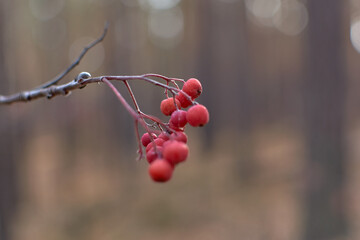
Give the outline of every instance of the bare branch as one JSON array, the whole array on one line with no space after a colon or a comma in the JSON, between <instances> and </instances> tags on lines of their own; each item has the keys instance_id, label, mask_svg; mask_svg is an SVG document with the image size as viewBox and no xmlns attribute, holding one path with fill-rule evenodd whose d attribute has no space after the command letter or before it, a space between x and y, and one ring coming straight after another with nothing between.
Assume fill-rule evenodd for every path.
<instances>
[{"instance_id":1,"label":"bare branch","mask_svg":"<svg viewBox=\"0 0 360 240\"><path fill-rule=\"evenodd\" d=\"M88 51L93 47L102 41L105 37L108 29L109 24L110 23L106 22L102 35L91 43L85 47L78 57L68 68L53 79L37 87L36 88L36 89L40 89L50 87L50 86L55 85L63 78L80 63L81 60Z\"/></svg>"},{"instance_id":2,"label":"bare branch","mask_svg":"<svg viewBox=\"0 0 360 240\"><path fill-rule=\"evenodd\" d=\"M10 95L0 95L0 105L9 104L19 102L26 102L40 98L45 97L49 99L56 96L61 95L65 95L69 94L72 90L84 88L88 84L101 82L105 82L105 80L112 81L110 80L119 81L142 80L163 88L166 89L175 95L181 92L190 99L191 99L186 93L179 89L162 83L147 77L148 73L143 75L123 76L108 76L92 77L85 79L77 77L76 79L68 83L61 85L56 85L50 86L46 88L38 88L28 91L24 91ZM170 80L172 78L169 78L159 75L161 79L166 78ZM152 74L153 77L157 77L157 74ZM83 74L85 73L80 73L79 76Z\"/></svg>"},{"instance_id":3,"label":"bare branch","mask_svg":"<svg viewBox=\"0 0 360 240\"><path fill-rule=\"evenodd\" d=\"M66 95L70 93L70 91L81 87L82 86L79 82L73 81L66 84L61 85L57 86L51 86L47 88L36 89L28 91L25 91L6 96L0 95L0 104L9 104L17 102L25 102L33 100L39 98L44 97L51 98L58 95Z\"/></svg>"}]
</instances>

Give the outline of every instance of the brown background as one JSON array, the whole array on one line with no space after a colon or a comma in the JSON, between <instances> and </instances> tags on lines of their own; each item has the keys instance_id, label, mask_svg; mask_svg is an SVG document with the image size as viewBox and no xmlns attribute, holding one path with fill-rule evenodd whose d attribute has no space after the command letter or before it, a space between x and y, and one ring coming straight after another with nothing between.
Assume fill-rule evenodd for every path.
<instances>
[{"instance_id":1,"label":"brown background","mask_svg":"<svg viewBox=\"0 0 360 240\"><path fill-rule=\"evenodd\" d=\"M316 0L175 0L171 1L151 0L67 0L39 1L2 0L0 4L0 94L8 94L31 88L49 80L67 67L86 45L101 34L105 21L110 21L109 31L104 41L89 52L81 63L63 82L72 80L80 71L87 71L94 75L128 75L152 72L185 79L196 76L203 82L204 92L198 101L208 106L212 120L205 128L188 128L190 155L188 161L177 169L171 181L165 184L155 184L148 178L146 161L136 162L136 144L132 119L106 86L95 84L74 92L70 96L0 107L0 240L121 239L272 239L276 240L303 239L360 239L359 164L360 151L359 92L360 32L356 27L360 1ZM141 81L131 83L143 111L160 117L159 106L162 97L162 90ZM125 95L123 84L116 84Z\"/></svg>"}]
</instances>

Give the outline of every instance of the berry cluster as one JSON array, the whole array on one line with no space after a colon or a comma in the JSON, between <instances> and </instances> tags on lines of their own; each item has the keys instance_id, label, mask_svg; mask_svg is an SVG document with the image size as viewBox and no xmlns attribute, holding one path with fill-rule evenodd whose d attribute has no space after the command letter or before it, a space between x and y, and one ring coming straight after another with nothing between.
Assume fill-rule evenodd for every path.
<instances>
[{"instance_id":1,"label":"berry cluster","mask_svg":"<svg viewBox=\"0 0 360 240\"><path fill-rule=\"evenodd\" d=\"M209 113L206 107L194 101L202 92L202 86L199 80L192 78L186 81L176 78L171 78L157 74L150 73L136 76L103 76L98 80L103 82L109 86L121 103L133 118L135 125L135 131L139 146L139 160L144 156L143 146L145 148L146 158L149 163L149 173L152 179L157 182L167 182L171 177L175 166L187 159L189 153L189 149L187 145L187 136L184 131L187 124L195 127L207 124L209 120ZM146 114L141 111L129 82L135 80L142 80L164 89L166 98L161 102L160 107L161 112L166 116L170 116L169 122L165 122L154 116ZM110 81L114 80L122 81L125 85L132 100L134 107L131 106L117 89ZM146 131L140 139L139 128L140 124ZM154 78L165 80L166 84L160 82L153 79ZM182 89L179 88L178 82L183 83Z\"/></svg>"},{"instance_id":2,"label":"berry cluster","mask_svg":"<svg viewBox=\"0 0 360 240\"><path fill-rule=\"evenodd\" d=\"M169 121L166 125L166 129L162 130L157 136L154 132L147 132L142 136L141 141L142 145L146 148L146 158L149 164L149 173L152 179L157 182L167 182L172 176L175 166L187 159L189 153L189 149L187 143L187 136L184 131L185 126L188 124L195 127L205 125L209 120L209 114L207 108L193 101L202 93L202 85L197 79L191 78L185 82L181 90L175 97L168 97L161 102L160 106L161 112L165 115L170 117ZM192 106L187 111L182 109Z\"/></svg>"}]
</instances>

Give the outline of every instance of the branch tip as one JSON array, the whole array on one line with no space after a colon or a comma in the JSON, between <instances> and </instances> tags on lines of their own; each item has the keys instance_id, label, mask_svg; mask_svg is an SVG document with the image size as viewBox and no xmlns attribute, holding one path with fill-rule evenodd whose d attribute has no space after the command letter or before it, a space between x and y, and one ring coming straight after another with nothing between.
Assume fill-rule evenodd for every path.
<instances>
[{"instance_id":1,"label":"branch tip","mask_svg":"<svg viewBox=\"0 0 360 240\"><path fill-rule=\"evenodd\" d=\"M107 33L109 25L109 24L108 20L105 24L103 32L101 36L86 46L84 48L78 57L69 67L53 79L35 88L36 89L43 89L57 84L62 79L79 64L82 59L89 50L102 41L105 37Z\"/></svg>"}]
</instances>

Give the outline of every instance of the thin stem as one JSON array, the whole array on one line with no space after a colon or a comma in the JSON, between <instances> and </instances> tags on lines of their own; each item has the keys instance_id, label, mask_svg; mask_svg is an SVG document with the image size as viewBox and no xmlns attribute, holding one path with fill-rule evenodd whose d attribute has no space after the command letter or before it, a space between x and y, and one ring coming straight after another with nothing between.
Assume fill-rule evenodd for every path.
<instances>
[{"instance_id":1,"label":"thin stem","mask_svg":"<svg viewBox=\"0 0 360 240\"><path fill-rule=\"evenodd\" d=\"M129 93L136 109L138 113L140 113L140 109L132 90L127 80L122 81L124 82L125 86L126 86Z\"/></svg>"},{"instance_id":2,"label":"thin stem","mask_svg":"<svg viewBox=\"0 0 360 240\"><path fill-rule=\"evenodd\" d=\"M138 152L139 156L138 156L137 160L141 160L143 156L143 154L141 142L140 137L138 124L138 120L135 120L135 131L136 137L138 144Z\"/></svg>"},{"instance_id":3,"label":"thin stem","mask_svg":"<svg viewBox=\"0 0 360 240\"><path fill-rule=\"evenodd\" d=\"M105 82L111 89L115 94L119 100L126 109L134 119L134 120L138 120L140 117L140 115L136 112L131 107L127 102L123 96L121 94L115 87L111 82L104 77L102 78L102 82Z\"/></svg>"},{"instance_id":4,"label":"thin stem","mask_svg":"<svg viewBox=\"0 0 360 240\"><path fill-rule=\"evenodd\" d=\"M80 63L81 60L89 50L102 41L105 37L108 30L109 23L107 22L106 21L102 35L84 48L78 57L69 67L53 79L35 88L35 89L39 89L46 88L50 86L55 85L63 78Z\"/></svg>"},{"instance_id":5,"label":"thin stem","mask_svg":"<svg viewBox=\"0 0 360 240\"><path fill-rule=\"evenodd\" d=\"M177 83L173 80L169 81L177 88L180 89Z\"/></svg>"},{"instance_id":6,"label":"thin stem","mask_svg":"<svg viewBox=\"0 0 360 240\"><path fill-rule=\"evenodd\" d=\"M133 100L135 107L136 105L137 112L132 108L121 94L109 80L105 77L104 76L101 80L101 81L106 83L111 89L125 108L130 114L134 119L135 123L135 130L136 136L138 143L138 151L139 155L138 159L140 160L141 159L143 155L138 125L139 122L146 130L149 134L152 143L149 143L154 145L154 148L158 153L156 145L149 129L145 121L144 122L144 117L146 117L160 124L164 124L161 121L161 120L149 115L143 114L140 110L133 93L127 81L124 81L124 82L128 89Z\"/></svg>"},{"instance_id":7,"label":"thin stem","mask_svg":"<svg viewBox=\"0 0 360 240\"><path fill-rule=\"evenodd\" d=\"M175 78L169 78L165 76L159 74L147 73L149 74L145 74L142 76L149 77L155 77L160 78L167 81L167 82L170 81L179 81L184 83L185 81L183 79Z\"/></svg>"},{"instance_id":8,"label":"thin stem","mask_svg":"<svg viewBox=\"0 0 360 240\"><path fill-rule=\"evenodd\" d=\"M166 96L166 98L169 98L168 93L168 89L165 89L164 92ZM169 82L167 82L166 85L169 86Z\"/></svg>"},{"instance_id":9,"label":"thin stem","mask_svg":"<svg viewBox=\"0 0 360 240\"><path fill-rule=\"evenodd\" d=\"M154 140L150 130L149 131L148 125L144 119L144 115L142 113L131 88L127 80L123 81L126 86L129 93L137 111L137 112L142 120L146 125L144 126L146 131L149 135L151 142L154 142ZM142 151L141 146L140 137L136 140L138 140L139 147L139 151L142 156ZM138 128L136 128L136 132L138 136L139 135Z\"/></svg>"}]
</instances>

